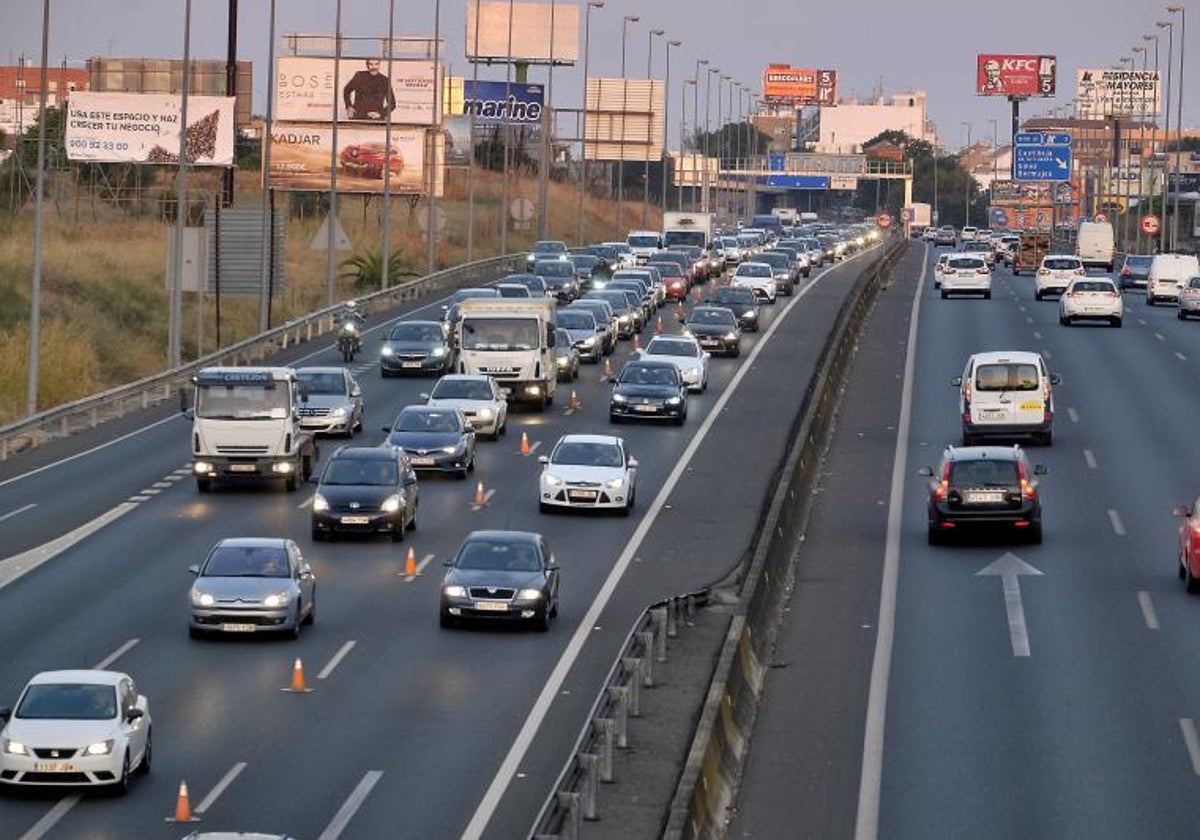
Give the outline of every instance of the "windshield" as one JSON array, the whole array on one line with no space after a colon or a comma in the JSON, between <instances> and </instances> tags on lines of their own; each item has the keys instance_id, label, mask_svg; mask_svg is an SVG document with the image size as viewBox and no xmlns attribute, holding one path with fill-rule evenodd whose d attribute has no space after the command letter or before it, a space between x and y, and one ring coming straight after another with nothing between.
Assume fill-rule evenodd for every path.
<instances>
[{"instance_id":1,"label":"windshield","mask_svg":"<svg viewBox=\"0 0 1200 840\"><path fill-rule=\"evenodd\" d=\"M713 294L712 299L715 302L754 303L753 294L750 289L726 286L718 288Z\"/></svg>"},{"instance_id":2,"label":"windshield","mask_svg":"<svg viewBox=\"0 0 1200 840\"><path fill-rule=\"evenodd\" d=\"M732 237L722 237L720 241L721 246L724 247L736 248L739 247L739 243L737 239Z\"/></svg>"},{"instance_id":3,"label":"windshield","mask_svg":"<svg viewBox=\"0 0 1200 840\"><path fill-rule=\"evenodd\" d=\"M291 409L289 388L280 382L280 387L266 387L262 385L218 384L197 385L195 414L197 418L234 420L251 419L282 419L287 417Z\"/></svg>"},{"instance_id":4,"label":"windshield","mask_svg":"<svg viewBox=\"0 0 1200 840\"><path fill-rule=\"evenodd\" d=\"M289 577L287 549L282 546L230 546L226 545L217 547L210 556L201 572L201 576L214 577L265 577L278 578Z\"/></svg>"},{"instance_id":5,"label":"windshield","mask_svg":"<svg viewBox=\"0 0 1200 840\"><path fill-rule=\"evenodd\" d=\"M1017 463L1010 460L976 460L970 461L952 462L949 479L952 484L958 486L1007 487L1017 485L1019 481Z\"/></svg>"},{"instance_id":6,"label":"windshield","mask_svg":"<svg viewBox=\"0 0 1200 840\"><path fill-rule=\"evenodd\" d=\"M535 572L542 568L535 545L523 543L503 543L477 540L465 543L460 550L454 565L459 569Z\"/></svg>"},{"instance_id":7,"label":"windshield","mask_svg":"<svg viewBox=\"0 0 1200 840\"><path fill-rule=\"evenodd\" d=\"M410 323L396 326L389 332L388 340L399 341L424 342L442 342L444 334L441 326L436 324L426 324Z\"/></svg>"},{"instance_id":8,"label":"windshield","mask_svg":"<svg viewBox=\"0 0 1200 840\"><path fill-rule=\"evenodd\" d=\"M335 458L328 466L321 480L323 485L348 485L393 486L398 482L398 470L395 462L390 460L354 458Z\"/></svg>"},{"instance_id":9,"label":"windshield","mask_svg":"<svg viewBox=\"0 0 1200 840\"><path fill-rule=\"evenodd\" d=\"M568 441L559 444L552 453L551 462L555 464L576 466L623 467L624 463L620 447L609 443Z\"/></svg>"},{"instance_id":10,"label":"windshield","mask_svg":"<svg viewBox=\"0 0 1200 840\"><path fill-rule=\"evenodd\" d=\"M702 308L693 309L691 316L688 320L688 324L713 324L725 326L733 326L735 323L735 319L732 313L728 309Z\"/></svg>"},{"instance_id":11,"label":"windshield","mask_svg":"<svg viewBox=\"0 0 1200 840\"><path fill-rule=\"evenodd\" d=\"M1126 266L1132 269L1139 268L1149 268L1152 262L1153 256L1128 256L1126 259Z\"/></svg>"},{"instance_id":12,"label":"windshield","mask_svg":"<svg viewBox=\"0 0 1200 840\"><path fill-rule=\"evenodd\" d=\"M707 243L707 238L704 230L667 230L663 236L663 242L664 246L669 247L680 245L696 246L703 249Z\"/></svg>"},{"instance_id":13,"label":"windshield","mask_svg":"<svg viewBox=\"0 0 1200 840\"><path fill-rule=\"evenodd\" d=\"M501 351L530 350L539 347L539 325L537 320L532 318L479 318L465 317L462 324L462 347L466 350Z\"/></svg>"},{"instance_id":14,"label":"windshield","mask_svg":"<svg viewBox=\"0 0 1200 840\"><path fill-rule=\"evenodd\" d=\"M628 237L628 243L631 247L642 248L658 248L660 245L658 235L632 235Z\"/></svg>"},{"instance_id":15,"label":"windshield","mask_svg":"<svg viewBox=\"0 0 1200 840\"><path fill-rule=\"evenodd\" d=\"M565 244L561 242L538 242L533 247L532 252L538 254L562 254L568 252Z\"/></svg>"},{"instance_id":16,"label":"windshield","mask_svg":"<svg viewBox=\"0 0 1200 840\"><path fill-rule=\"evenodd\" d=\"M316 373L299 372L296 379L306 384L310 395L344 395L347 389L344 375L340 372Z\"/></svg>"},{"instance_id":17,"label":"windshield","mask_svg":"<svg viewBox=\"0 0 1200 840\"><path fill-rule=\"evenodd\" d=\"M735 276L742 277L752 277L771 278L773 273L770 266L762 264L747 263L739 266Z\"/></svg>"},{"instance_id":18,"label":"windshield","mask_svg":"<svg viewBox=\"0 0 1200 840\"><path fill-rule=\"evenodd\" d=\"M492 400L493 396L489 382L484 380L470 379L442 379L437 384L431 394L432 399L455 399Z\"/></svg>"},{"instance_id":19,"label":"windshield","mask_svg":"<svg viewBox=\"0 0 1200 840\"><path fill-rule=\"evenodd\" d=\"M531 294L529 288L523 285L515 284L498 286L501 296L505 298L530 298Z\"/></svg>"},{"instance_id":20,"label":"windshield","mask_svg":"<svg viewBox=\"0 0 1200 840\"><path fill-rule=\"evenodd\" d=\"M595 267L599 260L597 256L590 254L575 254L569 256L569 260L575 267L580 268L589 269Z\"/></svg>"},{"instance_id":21,"label":"windshield","mask_svg":"<svg viewBox=\"0 0 1200 840\"><path fill-rule=\"evenodd\" d=\"M575 311L560 310L557 315L556 319L559 326L568 329L578 329L595 330L595 318L587 313Z\"/></svg>"},{"instance_id":22,"label":"windshield","mask_svg":"<svg viewBox=\"0 0 1200 840\"><path fill-rule=\"evenodd\" d=\"M29 685L14 715L20 719L66 720L107 720L117 717L117 703L115 687L110 685L64 683L60 684L41 684Z\"/></svg>"},{"instance_id":23,"label":"windshield","mask_svg":"<svg viewBox=\"0 0 1200 840\"><path fill-rule=\"evenodd\" d=\"M558 260L552 261L540 261L534 264L534 271L538 276L561 277L573 277L575 270L574 263L570 261Z\"/></svg>"},{"instance_id":24,"label":"windshield","mask_svg":"<svg viewBox=\"0 0 1200 840\"><path fill-rule=\"evenodd\" d=\"M1038 389L1039 378L1036 366L1032 364L1012 363L983 364L976 370L975 387L977 391L1034 391Z\"/></svg>"},{"instance_id":25,"label":"windshield","mask_svg":"<svg viewBox=\"0 0 1200 840\"><path fill-rule=\"evenodd\" d=\"M692 341L672 340L652 340L645 351L649 355L662 355L680 357L696 357L699 353L698 347Z\"/></svg>"},{"instance_id":26,"label":"windshield","mask_svg":"<svg viewBox=\"0 0 1200 840\"><path fill-rule=\"evenodd\" d=\"M680 268L676 263L655 262L650 265L658 270L661 276L672 278L683 276Z\"/></svg>"},{"instance_id":27,"label":"windshield","mask_svg":"<svg viewBox=\"0 0 1200 840\"><path fill-rule=\"evenodd\" d=\"M623 371L619 380L622 384L645 385L674 386L678 384L674 368L660 367L653 367L642 365L627 365Z\"/></svg>"},{"instance_id":28,"label":"windshield","mask_svg":"<svg viewBox=\"0 0 1200 840\"><path fill-rule=\"evenodd\" d=\"M457 414L451 411L413 411L407 410L402 412L394 427L394 431L403 432L458 432L460 428Z\"/></svg>"},{"instance_id":29,"label":"windshield","mask_svg":"<svg viewBox=\"0 0 1200 840\"><path fill-rule=\"evenodd\" d=\"M495 298L497 294L494 289L470 288L457 290L454 294L452 300L455 302L473 298Z\"/></svg>"}]
</instances>

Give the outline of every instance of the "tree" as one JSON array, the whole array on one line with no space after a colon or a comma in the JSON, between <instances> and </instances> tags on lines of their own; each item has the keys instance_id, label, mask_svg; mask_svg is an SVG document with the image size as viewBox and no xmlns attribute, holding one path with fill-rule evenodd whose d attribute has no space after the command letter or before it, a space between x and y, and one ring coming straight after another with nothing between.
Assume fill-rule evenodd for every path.
<instances>
[{"instance_id":1,"label":"tree","mask_svg":"<svg viewBox=\"0 0 1200 840\"><path fill-rule=\"evenodd\" d=\"M934 204L939 212L939 223L961 226L966 222L966 201L970 201L970 223L982 225L986 223L987 202L974 180L961 164L960 158L954 155L936 154L932 145L927 141L914 139L901 130L885 130L863 144L865 148L883 140L903 149L905 159L911 161L913 173L913 202ZM869 181L860 183L855 200L856 206L873 213L876 200L876 185ZM890 201L883 201L881 188L881 205L894 214L899 213L902 196L893 190ZM934 176L935 166L937 190L935 203Z\"/></svg>"}]
</instances>

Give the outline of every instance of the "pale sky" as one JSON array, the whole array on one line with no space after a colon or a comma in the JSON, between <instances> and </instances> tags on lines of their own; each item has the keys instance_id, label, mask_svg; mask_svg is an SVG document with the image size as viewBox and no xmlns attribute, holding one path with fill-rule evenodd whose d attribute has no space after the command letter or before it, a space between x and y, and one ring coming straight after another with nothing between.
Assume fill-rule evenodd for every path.
<instances>
[{"instance_id":1,"label":"pale sky","mask_svg":"<svg viewBox=\"0 0 1200 840\"><path fill-rule=\"evenodd\" d=\"M885 95L919 87L928 91L930 113L945 144L954 149L966 142L965 120L972 124L972 140L991 137L994 118L1003 144L1011 110L1005 99L974 95L975 58L979 52L1051 54L1058 56L1058 97L1050 100L1032 100L1022 105L1022 116L1033 116L1073 99L1076 68L1113 66L1148 34L1161 34L1159 57L1165 80L1168 30L1155 28L1156 20L1180 20L1154 0L912 0L753 0L746 4L683 0L606 0L603 8L592 10L590 75L620 76L622 17L639 14L641 20L627 26L626 63L629 76L645 76L649 29L663 28L667 36L654 38L654 76L663 77L665 40L683 41L671 54L668 118L672 147L677 145L681 81L694 73L697 58L707 58L725 74L758 92L763 68L770 61L838 71L840 95L869 97L880 84ZM169 58L182 57L184 0L51 0L50 63L79 64L91 56ZM33 0L6 0L0 37L0 62L12 64L23 54L36 64L40 53L43 3ZM254 61L256 114L265 112L268 0L240 0L239 58ZM222 59L225 55L228 0L192 0L192 57ZM277 0L277 33L333 33L335 0ZM342 0L342 31L349 36L386 37L389 0ZM466 9L473 0L448 0L440 5L445 54L452 75L471 75L464 58ZM397 35L433 35L435 0L396 0ZM555 70L553 105L577 108L581 100L582 64ZM1200 47L1187 45L1184 86L1193 90L1200 84ZM1200 96L1184 97L1184 126L1200 123ZM505 79L504 66L480 67L480 79ZM1174 90L1177 86L1181 28L1176 23ZM546 81L546 68L533 68L529 81ZM711 112L715 128L717 83L714 77ZM1192 33L1200 32L1200 16L1193 21ZM702 87L699 108L702 120L705 108Z\"/></svg>"}]
</instances>

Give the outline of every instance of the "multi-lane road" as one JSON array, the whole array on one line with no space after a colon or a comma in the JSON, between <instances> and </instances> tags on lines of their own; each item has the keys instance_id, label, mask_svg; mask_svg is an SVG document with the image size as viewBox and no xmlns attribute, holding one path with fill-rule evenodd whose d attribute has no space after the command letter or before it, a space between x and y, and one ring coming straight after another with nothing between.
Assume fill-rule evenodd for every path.
<instances>
[{"instance_id":1,"label":"multi-lane road","mask_svg":"<svg viewBox=\"0 0 1200 840\"><path fill-rule=\"evenodd\" d=\"M1177 527L1171 507L1191 503L1199 490L1191 445L1200 408L1200 330L1176 319L1173 307L1147 307L1141 293L1125 293L1125 327L1059 326L1057 300L1034 301L1031 278L996 269L992 299L940 299L932 284L933 248L914 247L866 327L799 566L790 615L772 669L731 836L741 837L1074 837L1192 837L1200 820L1200 672L1195 667L1200 601L1186 593L1176 574ZM1054 445L1029 448L1031 459L1050 468L1042 487L1046 541L1037 546L980 539L934 548L925 543L926 482L916 468L934 465L943 446L960 443L956 389L949 384L971 352L992 349L1039 350L1063 380L1057 389Z\"/></svg>"},{"instance_id":2,"label":"multi-lane road","mask_svg":"<svg viewBox=\"0 0 1200 840\"><path fill-rule=\"evenodd\" d=\"M295 494L254 486L198 495L188 469L188 421L166 409L0 464L0 526L4 534L0 574L0 705L10 704L29 675L50 668L102 666L129 672L150 701L154 725L154 767L125 798L8 792L0 800L0 824L6 837L114 838L183 835L183 829L163 825L185 780L204 829L283 832L299 837L515 837L526 833L564 761L619 647L643 608L658 598L697 588L726 574L748 546L793 419L835 313L857 277L881 252L878 248L820 272L766 312L762 332L745 336L741 359L713 359L708 392L693 396L686 426L623 425L616 428L640 462L638 508L630 518L538 514L536 458L566 432L611 431L600 368L586 365L576 384L582 410L510 415L511 435L480 444L473 479L421 478L420 528L399 546L384 539L313 544L308 537L310 486ZM187 571L218 538L241 535L290 536L298 541L317 576L318 616L298 642L252 639L192 641L186 633ZM529 529L544 532L563 566L562 611L549 635L514 629L439 630L436 618L440 563L473 528ZM363 442L379 442L379 428L431 386L431 380L382 380L370 352L351 365L367 396ZM298 347L277 360L292 365L337 363L333 346ZM373 322L368 348L392 317L437 317L439 301ZM310 694L285 694L295 657L302 659ZM407 547L414 549L422 574L403 575ZM487 505L473 506L477 480L484 483ZM530 438L533 457L519 453L519 432ZM662 309L665 331L674 331L674 309ZM623 344L613 362L618 370L630 349Z\"/></svg>"}]
</instances>

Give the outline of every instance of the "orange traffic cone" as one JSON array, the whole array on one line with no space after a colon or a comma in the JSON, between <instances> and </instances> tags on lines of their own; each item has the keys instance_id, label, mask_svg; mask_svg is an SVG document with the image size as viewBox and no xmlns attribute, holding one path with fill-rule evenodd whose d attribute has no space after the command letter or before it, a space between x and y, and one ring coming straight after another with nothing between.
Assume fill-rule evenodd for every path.
<instances>
[{"instance_id":1,"label":"orange traffic cone","mask_svg":"<svg viewBox=\"0 0 1200 840\"><path fill-rule=\"evenodd\" d=\"M581 410L581 403L576 391L572 390L568 402L568 409L574 412L577 412Z\"/></svg>"},{"instance_id":2,"label":"orange traffic cone","mask_svg":"<svg viewBox=\"0 0 1200 840\"><path fill-rule=\"evenodd\" d=\"M418 573L417 564L414 551L411 546L408 550L405 565L405 576L410 577L415 577Z\"/></svg>"},{"instance_id":3,"label":"orange traffic cone","mask_svg":"<svg viewBox=\"0 0 1200 840\"><path fill-rule=\"evenodd\" d=\"M296 693L300 694L307 693L312 693L312 688L306 688L301 659L298 656L294 661L290 686L280 690L292 693Z\"/></svg>"},{"instance_id":4,"label":"orange traffic cone","mask_svg":"<svg viewBox=\"0 0 1200 840\"><path fill-rule=\"evenodd\" d=\"M531 449L527 434L523 429L520 444L520 454L526 456L531 453Z\"/></svg>"},{"instance_id":5,"label":"orange traffic cone","mask_svg":"<svg viewBox=\"0 0 1200 840\"><path fill-rule=\"evenodd\" d=\"M187 785L185 781L181 781L178 792L177 801L173 817L168 817L166 821L171 822L183 823L198 822L199 818L193 816L190 805Z\"/></svg>"},{"instance_id":6,"label":"orange traffic cone","mask_svg":"<svg viewBox=\"0 0 1200 840\"><path fill-rule=\"evenodd\" d=\"M613 371L612 367L611 360L605 357L604 366L604 379L610 379L613 375Z\"/></svg>"},{"instance_id":7,"label":"orange traffic cone","mask_svg":"<svg viewBox=\"0 0 1200 840\"><path fill-rule=\"evenodd\" d=\"M661 334L663 330L663 327L661 315L656 318L655 328L655 332Z\"/></svg>"},{"instance_id":8,"label":"orange traffic cone","mask_svg":"<svg viewBox=\"0 0 1200 840\"><path fill-rule=\"evenodd\" d=\"M473 501L473 505L478 508L486 507L487 500L483 482L478 481Z\"/></svg>"}]
</instances>

